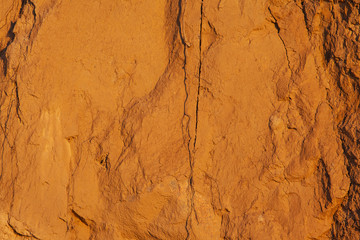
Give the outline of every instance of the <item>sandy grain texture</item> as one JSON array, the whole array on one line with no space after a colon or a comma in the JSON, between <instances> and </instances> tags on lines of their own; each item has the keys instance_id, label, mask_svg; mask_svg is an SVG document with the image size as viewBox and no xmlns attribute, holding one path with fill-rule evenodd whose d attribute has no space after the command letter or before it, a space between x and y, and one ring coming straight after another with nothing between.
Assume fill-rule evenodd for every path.
<instances>
[{"instance_id":1,"label":"sandy grain texture","mask_svg":"<svg viewBox=\"0 0 360 240\"><path fill-rule=\"evenodd\" d=\"M286 239L360 239L360 108L360 24L360 1L270 0L76 0L0 0L0 239L36 240L117 239L121 240L146 239L192 240L239 239L271 240Z\"/></svg>"}]
</instances>

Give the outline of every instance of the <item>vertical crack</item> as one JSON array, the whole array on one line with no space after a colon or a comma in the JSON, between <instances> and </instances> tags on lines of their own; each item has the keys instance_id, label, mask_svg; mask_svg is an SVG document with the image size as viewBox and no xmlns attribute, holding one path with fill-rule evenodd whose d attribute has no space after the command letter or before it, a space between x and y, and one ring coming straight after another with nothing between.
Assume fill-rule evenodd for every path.
<instances>
[{"instance_id":1,"label":"vertical crack","mask_svg":"<svg viewBox=\"0 0 360 240\"><path fill-rule=\"evenodd\" d=\"M179 14L178 21L180 36L184 49L183 53L184 55L183 67L184 75L184 81L183 79L185 91L184 110L182 122L182 130L186 132L182 134L185 136L185 141L188 153L189 164L190 168L189 185L191 189L190 206L190 210L187 216L185 225L185 229L187 233L186 239L189 239L190 235L190 221L191 215L193 211L193 201L192 197L193 189L193 184L192 180L193 174L193 167L192 154L190 149L190 145L191 139L189 126L190 122L190 117L187 113L186 108L189 96L188 86L187 82L188 82L186 67L187 61L187 48L189 45L186 40L186 36L184 35L184 31L182 23L183 19L184 8L186 3L185 0L179 0Z\"/></svg>"},{"instance_id":2,"label":"vertical crack","mask_svg":"<svg viewBox=\"0 0 360 240\"><path fill-rule=\"evenodd\" d=\"M10 28L7 34L7 38L8 36L10 40L7 43L6 47L0 51L0 59L2 60L3 64L3 72L4 76L6 76L8 71L9 63L6 54L7 50L10 45L14 40L15 39L15 35L13 31L15 26L16 22L11 22Z\"/></svg>"},{"instance_id":3,"label":"vertical crack","mask_svg":"<svg viewBox=\"0 0 360 240\"><path fill-rule=\"evenodd\" d=\"M271 22L274 24L278 34L278 36L282 43L284 47L285 51L285 53L287 61L288 67L292 73L292 70L288 54L288 51L285 43L283 39L280 34L280 28L276 18L275 17L272 12L270 8L270 6L268 9L270 14L274 20L274 21Z\"/></svg>"},{"instance_id":4,"label":"vertical crack","mask_svg":"<svg viewBox=\"0 0 360 240\"><path fill-rule=\"evenodd\" d=\"M202 36L203 18L203 0L201 2L201 6L200 13L201 11L200 27L199 46L199 58L198 77L197 95L196 104L196 113L195 126L194 145L194 152L195 150L197 138L198 120L199 99L200 93L201 78L202 62Z\"/></svg>"},{"instance_id":5,"label":"vertical crack","mask_svg":"<svg viewBox=\"0 0 360 240\"><path fill-rule=\"evenodd\" d=\"M35 4L30 0L22 0L19 12L18 11L17 19L11 22L10 27L8 31L7 36L9 40L4 48L0 50L0 59L3 64L3 76L5 80L7 89L8 83L13 84L10 95L7 94L5 88L1 90L5 94L5 98L9 98L9 104L6 115L4 125L0 125L2 131L4 135L1 147L1 158L0 181L2 180L4 171L4 169L5 141L9 146L12 151L15 144L15 139L13 139L13 145L10 144L9 139L9 128L8 124L12 115L12 108L15 112L15 115L21 124L23 124L22 113L21 114L20 102L19 87L17 77L18 71L20 67L21 61L21 57L15 62L17 66L11 66L11 63L13 63L13 59L9 59L8 52L8 48L11 44L20 45L21 48L24 43L24 40L20 40L20 42L16 39L16 35L14 29L20 18L24 16L27 5L31 7L32 13L33 22L30 30L25 30L28 37L28 41L31 41L32 32L35 27L36 23L36 13ZM10 208L12 209L14 199L15 191L14 187L19 173L18 160L15 151L16 172L12 183L12 198ZM20 56L26 57L27 52L28 54L28 45L25 41L26 46L26 50L21 52ZM32 237L37 239L33 234ZM2 114L1 109L0 110L0 114Z\"/></svg>"},{"instance_id":6,"label":"vertical crack","mask_svg":"<svg viewBox=\"0 0 360 240\"><path fill-rule=\"evenodd\" d=\"M36 12L36 8L34 3L30 0L22 0L22 5L20 10L19 17L21 17L24 13L24 7L28 4L31 6L32 10L33 19L33 23L28 35L29 42L31 39L31 37L33 30L35 27L37 17ZM15 75L14 80L15 90L16 96L15 94L16 102L16 113L17 117L21 124L23 121L21 115L20 100L19 96L19 92L18 83L16 77L19 66L18 66L14 74ZM29 46L27 44L25 54L27 54Z\"/></svg>"},{"instance_id":7,"label":"vertical crack","mask_svg":"<svg viewBox=\"0 0 360 240\"><path fill-rule=\"evenodd\" d=\"M17 69L15 73L14 76L15 74L15 79L13 80L14 82L15 88L15 92L16 108L16 115L20 123L24 123L23 122L21 115L20 100L19 96L18 83L16 79Z\"/></svg>"},{"instance_id":8,"label":"vertical crack","mask_svg":"<svg viewBox=\"0 0 360 240\"><path fill-rule=\"evenodd\" d=\"M37 19L36 10L35 3L34 5L33 1L29 0L22 0L24 4L28 4L31 5L32 9L33 19L33 24L31 29L29 33L29 40L30 38L32 33L34 28L35 28L36 20Z\"/></svg>"},{"instance_id":9,"label":"vertical crack","mask_svg":"<svg viewBox=\"0 0 360 240\"><path fill-rule=\"evenodd\" d=\"M309 17L306 11L305 1L301 1L301 6L300 8L303 13L304 17L305 25L309 36L310 35L311 35L310 25L309 21Z\"/></svg>"},{"instance_id":10,"label":"vertical crack","mask_svg":"<svg viewBox=\"0 0 360 240\"><path fill-rule=\"evenodd\" d=\"M191 149L191 140L192 140L190 132L190 116L187 111L187 106L189 98L189 91L187 67L187 50L191 45L187 40L185 35L185 31L183 22L186 0L179 0L179 12L178 21L180 37L184 48L183 55L184 53L184 64L183 62L184 80L185 95L184 106L184 112L182 122L182 127L185 138L185 141L188 153L189 165L190 169L189 180L189 187L190 195L189 200L190 210L187 216L186 221L185 227L187 234L186 239L190 239L191 225L191 217L194 212L195 220L198 220L195 208L194 207L194 197L195 193L194 184L194 156L197 138L198 120L199 99L200 91L201 78L202 58L202 36L203 14L203 0L201 1L200 12L199 46L199 54L198 77L197 90L196 95L195 118L195 123L193 149Z\"/></svg>"}]
</instances>

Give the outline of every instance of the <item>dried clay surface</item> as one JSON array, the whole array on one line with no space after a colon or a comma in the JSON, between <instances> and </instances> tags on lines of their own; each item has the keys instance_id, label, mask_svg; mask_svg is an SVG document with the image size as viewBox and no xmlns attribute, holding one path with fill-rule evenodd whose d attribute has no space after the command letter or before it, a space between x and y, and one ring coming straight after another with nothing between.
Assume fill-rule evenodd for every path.
<instances>
[{"instance_id":1,"label":"dried clay surface","mask_svg":"<svg viewBox=\"0 0 360 240\"><path fill-rule=\"evenodd\" d=\"M0 0L0 239L31 240L69 240L84 239L155 240L162 239L177 240L250 239L254 240L301 239L360 239L360 24L360 0L354 0L152 0Z\"/></svg>"}]
</instances>

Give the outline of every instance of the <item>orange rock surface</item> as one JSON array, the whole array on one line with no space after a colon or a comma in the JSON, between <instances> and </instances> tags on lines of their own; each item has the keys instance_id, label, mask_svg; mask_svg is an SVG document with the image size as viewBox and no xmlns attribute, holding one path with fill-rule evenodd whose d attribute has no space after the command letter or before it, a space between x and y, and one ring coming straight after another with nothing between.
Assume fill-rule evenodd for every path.
<instances>
[{"instance_id":1,"label":"orange rock surface","mask_svg":"<svg viewBox=\"0 0 360 240\"><path fill-rule=\"evenodd\" d=\"M1 142L0 175L0 239L42 239L46 240L105 239L131 240L136 239L204 240L231 239L275 240L280 239L360 239L360 24L360 1L270 0L93 0L0 0L0 138Z\"/></svg>"}]
</instances>

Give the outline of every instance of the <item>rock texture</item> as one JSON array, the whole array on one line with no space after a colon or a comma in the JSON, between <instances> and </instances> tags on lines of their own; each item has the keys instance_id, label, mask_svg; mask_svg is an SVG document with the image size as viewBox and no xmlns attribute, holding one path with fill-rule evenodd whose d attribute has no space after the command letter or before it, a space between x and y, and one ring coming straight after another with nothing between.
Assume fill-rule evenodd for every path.
<instances>
[{"instance_id":1,"label":"rock texture","mask_svg":"<svg viewBox=\"0 0 360 240\"><path fill-rule=\"evenodd\" d=\"M262 239L360 239L360 25L360 1L268 0L160 0L152 1L130 0L0 0L0 162L0 239L47 239L51 240L74 239Z\"/></svg>"}]
</instances>

